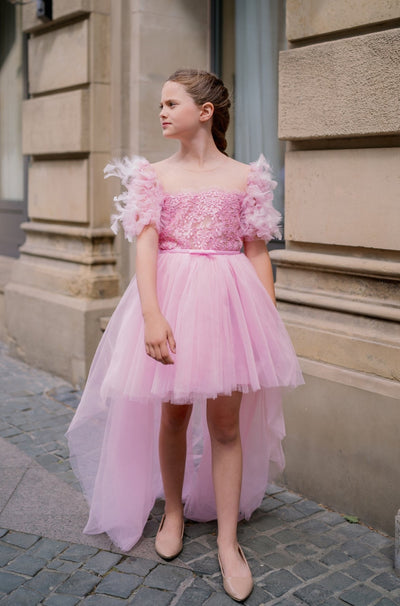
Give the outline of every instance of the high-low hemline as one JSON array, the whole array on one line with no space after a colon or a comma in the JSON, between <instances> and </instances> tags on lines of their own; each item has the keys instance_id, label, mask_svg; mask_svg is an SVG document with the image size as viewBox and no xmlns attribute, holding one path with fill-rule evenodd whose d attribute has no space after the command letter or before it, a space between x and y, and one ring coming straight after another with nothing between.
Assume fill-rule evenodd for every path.
<instances>
[{"instance_id":1,"label":"high-low hemline","mask_svg":"<svg viewBox=\"0 0 400 606\"><path fill-rule=\"evenodd\" d=\"M303 383L297 359L281 319L246 255L166 255L158 256L158 294L161 309L171 326L178 345L173 365L162 365L145 354L143 324L136 278L132 279L109 323L96 353L80 405L67 434L73 467L90 505L89 520L84 532L90 534L106 532L121 549L128 550L139 540L155 500L164 497L158 458L158 435L162 401L194 405L188 431L187 460L183 493L184 511L187 518L199 521L209 521L217 517L211 473L211 449L206 420L206 403L219 395L242 391L240 426L243 455L243 478L239 517L248 519L261 502L273 470L283 470L284 458L281 443L285 433L281 402L282 391Z\"/></svg>"}]
</instances>

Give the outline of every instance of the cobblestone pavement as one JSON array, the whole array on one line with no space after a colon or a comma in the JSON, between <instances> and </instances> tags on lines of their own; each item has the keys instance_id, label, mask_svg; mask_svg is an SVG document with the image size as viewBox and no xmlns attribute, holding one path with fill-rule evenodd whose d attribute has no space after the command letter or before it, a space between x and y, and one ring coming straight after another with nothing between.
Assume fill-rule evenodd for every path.
<instances>
[{"instance_id":1,"label":"cobblestone pavement","mask_svg":"<svg viewBox=\"0 0 400 606\"><path fill-rule=\"evenodd\" d=\"M287 606L339 606L400 605L400 580L393 571L394 540L361 524L351 523L342 516L281 487L271 486L262 504L249 521L239 524L239 538L247 556L255 578L255 589L246 602L248 606L274 605ZM152 552L150 557L138 557L134 551L126 554L10 528L0 529L0 605L31 606L42 604L49 606L72 606L79 604L98 606L116 606L122 604L141 606L225 606L236 603L223 593L216 555L216 523L201 524L187 522L185 529L185 545L181 556L171 563L165 563ZM79 490L69 466L64 434L81 395L63 380L28 366L9 357L5 346L0 343L0 439L12 444L35 461L51 475ZM162 503L156 503L145 530L145 538L155 536L162 511ZM0 517L13 495L2 500L0 490Z\"/></svg>"}]
</instances>

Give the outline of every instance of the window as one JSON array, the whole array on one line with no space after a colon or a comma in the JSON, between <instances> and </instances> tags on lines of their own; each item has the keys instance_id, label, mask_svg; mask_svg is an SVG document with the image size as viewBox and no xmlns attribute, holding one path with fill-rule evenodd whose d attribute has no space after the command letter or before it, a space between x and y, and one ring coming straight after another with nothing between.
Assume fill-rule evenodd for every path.
<instances>
[{"instance_id":1,"label":"window","mask_svg":"<svg viewBox=\"0 0 400 606\"><path fill-rule=\"evenodd\" d=\"M7 1L1 1L0 6L0 254L11 256L18 256L18 246L23 242L24 236L19 224L26 218L25 172L22 151L22 104L24 84L23 40L22 31L22 7L13 5Z\"/></svg>"},{"instance_id":2,"label":"window","mask_svg":"<svg viewBox=\"0 0 400 606\"><path fill-rule=\"evenodd\" d=\"M285 48L285 3L280 0L215 0L212 5L213 9L212 54L212 69L218 73L232 92L233 101L232 124L228 132L228 152L237 159L246 163L256 160L262 152L269 161L279 184L275 192L274 205L283 215L284 205L283 195L284 189L284 144L278 140L278 62L279 50Z\"/></svg>"}]
</instances>

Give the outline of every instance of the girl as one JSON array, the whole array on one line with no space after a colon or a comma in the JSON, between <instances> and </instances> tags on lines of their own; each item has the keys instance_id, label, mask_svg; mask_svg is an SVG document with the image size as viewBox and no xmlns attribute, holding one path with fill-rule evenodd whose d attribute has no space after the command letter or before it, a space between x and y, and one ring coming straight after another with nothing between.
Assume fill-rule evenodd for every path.
<instances>
[{"instance_id":1,"label":"girl","mask_svg":"<svg viewBox=\"0 0 400 606\"><path fill-rule=\"evenodd\" d=\"M280 399L281 388L302 384L301 374L291 342L276 310L272 272L265 241L279 236L279 214L272 206L274 183L263 155L249 167L226 156L225 134L229 121L229 95L221 80L211 73L195 70L179 70L169 77L161 91L160 118L163 136L179 140L179 151L167 159L152 165L140 157L118 161L105 167L106 177L119 176L126 189L119 197L112 227L116 233L119 220L129 241L137 237L136 274L115 310L95 355L82 400L67 434L73 467L91 505L89 519L84 532L91 534L105 532L124 550L129 550L139 539L156 497L165 497L165 510L155 542L156 553L168 560L178 556L183 546L184 517L199 521L218 520L218 555L226 592L237 601L245 600L253 588L251 573L237 539L237 519L249 517L263 499L272 463L279 471L284 462L281 446L284 430Z\"/></svg>"}]
</instances>

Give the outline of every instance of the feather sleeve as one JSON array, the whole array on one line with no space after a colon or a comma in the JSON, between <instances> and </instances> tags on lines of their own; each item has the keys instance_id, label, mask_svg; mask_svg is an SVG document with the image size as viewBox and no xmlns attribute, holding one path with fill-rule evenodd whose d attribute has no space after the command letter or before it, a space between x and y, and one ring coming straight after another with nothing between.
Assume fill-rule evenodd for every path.
<instances>
[{"instance_id":1,"label":"feather sleeve","mask_svg":"<svg viewBox=\"0 0 400 606\"><path fill-rule=\"evenodd\" d=\"M123 226L125 237L131 242L138 236L146 225L153 225L159 232L161 211L163 199L163 192L152 166L144 157L134 156L130 158L125 157L121 160L115 160L104 167L105 179L114 176L120 178L124 191L114 198L116 212L111 216L111 228L114 233L118 233L119 223Z\"/></svg>"},{"instance_id":2,"label":"feather sleeve","mask_svg":"<svg viewBox=\"0 0 400 606\"><path fill-rule=\"evenodd\" d=\"M270 166L262 154L259 159L250 165L250 170L247 184L246 193L243 199L241 214L241 236L243 240L253 240L259 238L268 242L271 238L282 239L281 229L280 231L281 214L272 206L273 196L273 191L276 187L277 183L272 179Z\"/></svg>"}]
</instances>

